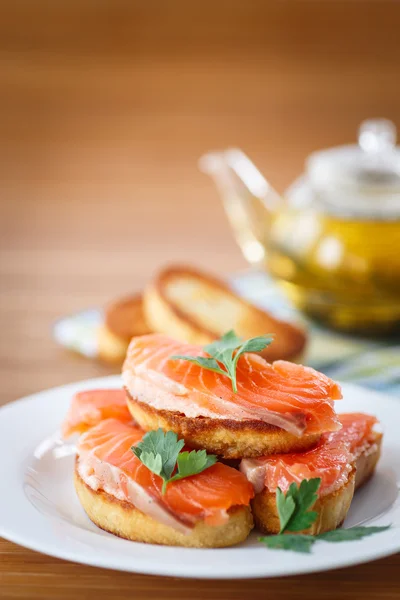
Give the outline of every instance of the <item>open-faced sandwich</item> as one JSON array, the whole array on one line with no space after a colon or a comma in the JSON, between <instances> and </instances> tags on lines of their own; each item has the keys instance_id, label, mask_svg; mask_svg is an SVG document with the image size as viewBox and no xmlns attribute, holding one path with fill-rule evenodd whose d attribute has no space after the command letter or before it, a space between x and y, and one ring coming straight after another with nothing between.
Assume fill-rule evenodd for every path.
<instances>
[{"instance_id":1,"label":"open-faced sandwich","mask_svg":"<svg viewBox=\"0 0 400 600\"><path fill-rule=\"evenodd\" d=\"M128 394L128 406L134 418L144 430L160 428L174 431L193 447L206 449L226 458L254 457L272 453L291 452L308 449L318 441L323 432L339 430L340 426L332 401L342 398L339 386L327 377L310 368L279 360L271 364L251 350L264 349L272 339L263 335L246 348L234 333L230 332L220 340L203 348L178 342L164 335L156 334L133 339L129 347L123 370L123 381ZM226 371L219 369L218 364L232 370L235 365L234 386Z\"/></svg>"},{"instance_id":2,"label":"open-faced sandwich","mask_svg":"<svg viewBox=\"0 0 400 600\"><path fill-rule=\"evenodd\" d=\"M377 422L376 418L369 415L357 413L352 413L338 415L342 428L335 432L323 434L314 448L302 453L283 454L255 459L243 459L239 468L253 484L256 495L252 504L254 518L259 529L266 533L279 533L281 527L276 502L276 492L278 487L284 493L288 492L291 484L301 485L301 481L319 478L318 497L313 509L318 515L306 533L317 534L334 529L343 523L349 509L355 489L359 487L372 475L380 455L382 434L374 431L373 427Z\"/></svg>"},{"instance_id":3,"label":"open-faced sandwich","mask_svg":"<svg viewBox=\"0 0 400 600\"><path fill-rule=\"evenodd\" d=\"M332 532L342 524L348 512L355 490L371 476L379 459L382 436L376 429L377 418L360 413L336 415L333 401L342 397L340 387L327 377L309 368L281 361L270 364L258 354L272 341L268 334L244 342L232 331L203 348L175 341L159 333L132 339L123 370L125 390L98 390L82 392L74 396L63 427L63 436L78 435L74 481L79 500L91 520L100 527L116 535L135 541L192 547L225 547L245 541L253 526L253 517L258 530L271 535L259 539L269 547L308 552L315 540L335 541L357 539L383 529L374 527L358 527ZM242 458L239 469L225 464L224 458Z\"/></svg>"},{"instance_id":4,"label":"open-faced sandwich","mask_svg":"<svg viewBox=\"0 0 400 600\"><path fill-rule=\"evenodd\" d=\"M173 432L164 434L161 430L148 433L139 428L121 408L120 390L94 390L76 394L63 426L64 436L85 432L78 438L74 480L77 493L83 507L92 521L102 529L131 540L158 544L203 547L223 547L236 544L246 539L253 526L250 503L254 495L253 486L241 472L217 461L217 456L209 455L204 451L188 451ZM156 467L151 461L158 456L161 463ZM145 465L154 466L152 471Z\"/></svg>"}]
</instances>

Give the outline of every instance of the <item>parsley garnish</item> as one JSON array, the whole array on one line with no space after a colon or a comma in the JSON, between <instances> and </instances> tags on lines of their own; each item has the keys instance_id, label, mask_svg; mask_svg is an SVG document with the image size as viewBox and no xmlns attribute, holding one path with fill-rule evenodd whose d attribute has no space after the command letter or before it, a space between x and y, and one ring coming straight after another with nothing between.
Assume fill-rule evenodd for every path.
<instances>
[{"instance_id":1,"label":"parsley garnish","mask_svg":"<svg viewBox=\"0 0 400 600\"><path fill-rule=\"evenodd\" d=\"M263 542L268 548L273 549L289 550L302 553L310 553L313 545L316 540L315 536L302 534L279 534L259 538L259 541Z\"/></svg>"},{"instance_id":2,"label":"parsley garnish","mask_svg":"<svg viewBox=\"0 0 400 600\"><path fill-rule=\"evenodd\" d=\"M292 532L301 531L310 527L314 522L318 516L315 511L309 511L317 499L318 495L316 493L320 486L321 482L321 478L315 478L310 480L303 480L298 488L295 482L291 484L286 496L278 486L276 493L276 502L281 526L280 533L285 531Z\"/></svg>"},{"instance_id":3,"label":"parsley garnish","mask_svg":"<svg viewBox=\"0 0 400 600\"><path fill-rule=\"evenodd\" d=\"M161 428L157 430L146 433L143 438L136 446L132 446L131 450L140 461L151 471L163 479L162 494L165 494L166 489L169 482L185 478L200 473L217 462L217 457L214 455L208 455L205 450L180 452L185 444L184 440L178 440L176 433L168 430L165 434ZM176 467L176 473L172 475Z\"/></svg>"},{"instance_id":4,"label":"parsley garnish","mask_svg":"<svg viewBox=\"0 0 400 600\"><path fill-rule=\"evenodd\" d=\"M318 515L315 511L310 511L317 498L317 492L321 483L321 478L303 480L298 487L294 482L290 486L288 491L285 495L278 486L276 493L276 500L278 513L280 521L280 531L278 535L260 537L259 540L269 548L287 550L303 553L310 553L312 547L317 540L328 542L337 542L357 540L375 533L387 530L390 526L372 527L355 527L347 529L338 529L314 536L306 534L296 534L292 532L299 532L308 528L314 523Z\"/></svg>"},{"instance_id":5,"label":"parsley garnish","mask_svg":"<svg viewBox=\"0 0 400 600\"><path fill-rule=\"evenodd\" d=\"M232 380L232 388L235 393L237 392L236 372L238 360L243 353L248 352L259 352L265 349L273 340L272 335L264 335L252 338L244 342L231 330L225 334L219 339L203 347L203 349L211 357L201 357L182 355L176 355L169 357L173 360L181 359L198 365L206 369L228 377Z\"/></svg>"}]
</instances>

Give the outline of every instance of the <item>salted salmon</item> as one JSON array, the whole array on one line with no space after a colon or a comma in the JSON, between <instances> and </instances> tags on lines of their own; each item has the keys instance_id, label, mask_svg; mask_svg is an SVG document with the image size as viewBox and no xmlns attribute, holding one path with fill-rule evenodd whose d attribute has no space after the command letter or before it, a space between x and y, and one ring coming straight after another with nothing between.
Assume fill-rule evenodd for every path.
<instances>
[{"instance_id":1,"label":"salted salmon","mask_svg":"<svg viewBox=\"0 0 400 600\"><path fill-rule=\"evenodd\" d=\"M306 452L285 454L255 459L243 459L240 465L240 469L252 483L257 493L266 488L273 493L279 486L285 493L293 481L298 484L304 479L321 477L321 484L319 490L320 495L331 493L345 484L356 460L368 445L374 442L373 428L377 421L375 417L361 413L347 413L338 415L342 428L338 431L324 434L314 448Z\"/></svg>"},{"instance_id":2,"label":"salted salmon","mask_svg":"<svg viewBox=\"0 0 400 600\"><path fill-rule=\"evenodd\" d=\"M208 417L216 419L259 420L299 436L337 430L341 427L332 403L342 397L339 385L326 376L311 368L283 361L277 361L270 364L259 355L246 353L239 358L237 370L237 393L233 392L230 380L225 376L184 360L171 360L172 355L207 356L201 347L178 342L164 335L153 334L136 338L131 341L123 369L124 384L132 397L156 409L178 412L187 417Z\"/></svg>"},{"instance_id":3,"label":"salted salmon","mask_svg":"<svg viewBox=\"0 0 400 600\"><path fill-rule=\"evenodd\" d=\"M353 459L357 459L359 455L363 452L364 448L375 441L374 426L378 423L378 419L375 416L363 413L343 413L338 415L340 421L342 425L342 429L329 436L325 436L328 440L333 438L337 441L344 441L349 445L349 449Z\"/></svg>"},{"instance_id":4,"label":"salted salmon","mask_svg":"<svg viewBox=\"0 0 400 600\"><path fill-rule=\"evenodd\" d=\"M199 474L177 481L169 483L165 494L161 494L162 482L160 477L149 470L133 453L131 448L141 440L144 434L139 428L114 419L107 419L90 429L79 438L77 449L79 474L88 486L95 490L102 490L123 501L128 502L143 512L159 521L172 526L187 533L200 519L211 525L223 524L229 518L227 512L232 506L247 506L254 494L252 486L242 473L221 463L217 463Z\"/></svg>"},{"instance_id":5,"label":"salted salmon","mask_svg":"<svg viewBox=\"0 0 400 600\"><path fill-rule=\"evenodd\" d=\"M62 434L65 439L75 433L81 434L101 421L108 418L115 418L124 422L132 422L132 418L127 407L126 400L126 392L121 389L97 389L77 393L74 395L68 412L62 426Z\"/></svg>"}]
</instances>

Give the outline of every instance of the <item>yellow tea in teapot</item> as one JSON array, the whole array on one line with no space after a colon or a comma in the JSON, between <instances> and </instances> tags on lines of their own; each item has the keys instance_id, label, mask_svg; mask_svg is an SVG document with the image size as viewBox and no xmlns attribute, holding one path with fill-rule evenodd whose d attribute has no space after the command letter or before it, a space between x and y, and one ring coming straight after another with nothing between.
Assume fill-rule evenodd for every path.
<instances>
[{"instance_id":1,"label":"yellow tea in teapot","mask_svg":"<svg viewBox=\"0 0 400 600\"><path fill-rule=\"evenodd\" d=\"M264 263L266 268L276 279L296 305L307 314L339 329L369 333L391 332L395 327L400 328L400 221L345 219L308 210L300 212L288 209L282 211L274 217L264 240L258 239L264 247Z\"/></svg>"}]
</instances>

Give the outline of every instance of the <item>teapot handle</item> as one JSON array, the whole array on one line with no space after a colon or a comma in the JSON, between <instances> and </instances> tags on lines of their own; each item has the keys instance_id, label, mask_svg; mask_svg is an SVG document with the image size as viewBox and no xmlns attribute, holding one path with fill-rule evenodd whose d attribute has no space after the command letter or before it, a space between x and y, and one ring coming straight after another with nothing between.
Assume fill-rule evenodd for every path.
<instances>
[{"instance_id":1,"label":"teapot handle","mask_svg":"<svg viewBox=\"0 0 400 600\"><path fill-rule=\"evenodd\" d=\"M270 227L273 214L282 207L284 200L268 182L248 157L239 149L234 148L221 151L210 152L202 156L199 161L199 167L201 171L211 176L214 181L221 196L225 210L233 230L236 239L246 259L253 264L261 264L265 259Z\"/></svg>"}]
</instances>

